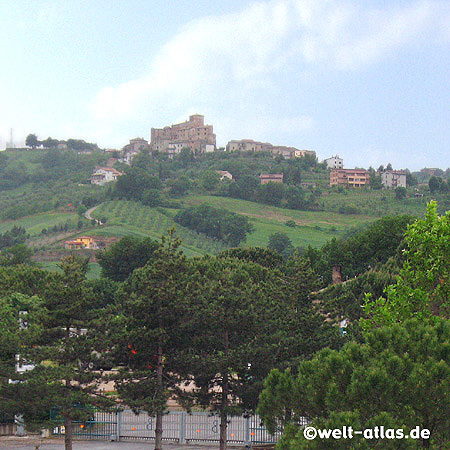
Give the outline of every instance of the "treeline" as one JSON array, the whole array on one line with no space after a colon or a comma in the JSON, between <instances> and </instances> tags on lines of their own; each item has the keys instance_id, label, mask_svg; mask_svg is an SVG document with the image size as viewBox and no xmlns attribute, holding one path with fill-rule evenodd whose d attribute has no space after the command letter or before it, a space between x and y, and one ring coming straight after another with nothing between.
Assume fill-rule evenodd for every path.
<instances>
[{"instance_id":1,"label":"treeline","mask_svg":"<svg viewBox=\"0 0 450 450\"><path fill-rule=\"evenodd\" d=\"M304 251L303 256L307 258L313 268L323 281L324 286L331 282L331 270L333 266L340 266L342 270L342 276L344 280L357 276L378 265L386 263L390 257L398 257L401 262L402 249L405 244L403 240L408 225L414 221L415 217L403 215L392 217L383 217L372 224L365 230L359 231L353 231L353 235L339 239L333 238L319 249L308 246Z\"/></svg>"},{"instance_id":2,"label":"treeline","mask_svg":"<svg viewBox=\"0 0 450 450\"><path fill-rule=\"evenodd\" d=\"M129 177L144 176L144 187L146 175L155 177L161 181L163 185L158 188L161 198L161 188L167 197L180 197L190 192L207 192L214 195L225 196L296 209L317 209L319 206L317 201L321 194L320 188L313 187L305 189L301 187L303 173L327 174L327 170L310 155L292 160L286 160L281 157L274 158L267 154L251 154L236 152L224 152L202 155L195 158L189 149L183 149L179 155L169 160L166 154L155 152L151 155L147 154L136 155L132 163L132 168L124 170ZM283 183L270 183L261 186L259 176L261 172L283 174ZM128 199L145 201L142 197L142 192L133 192L119 188L117 192L117 197L126 194ZM234 177L232 181L225 179L221 181L217 170L226 170ZM165 201L164 194L161 199L153 193L149 197L153 203ZM122 180L124 185L129 183Z\"/></svg>"},{"instance_id":3,"label":"treeline","mask_svg":"<svg viewBox=\"0 0 450 450\"><path fill-rule=\"evenodd\" d=\"M0 235L0 250L8 247L12 247L16 245L24 243L28 237L26 231L23 227L13 226L13 228L7 231Z\"/></svg>"},{"instance_id":4,"label":"treeline","mask_svg":"<svg viewBox=\"0 0 450 450\"><path fill-rule=\"evenodd\" d=\"M246 240L247 234L253 231L253 227L249 222L248 218L223 209L215 208L203 203L202 205L190 207L179 211L174 218L175 222L183 226L204 234L215 239L221 240L226 243L232 246L237 246Z\"/></svg>"},{"instance_id":5,"label":"treeline","mask_svg":"<svg viewBox=\"0 0 450 450\"><path fill-rule=\"evenodd\" d=\"M44 140L39 140L35 134L29 134L26 138L25 145L34 149L41 146L48 149L53 149L59 146L70 149L75 150L99 150L97 144L87 142L83 140L70 138L66 140L60 140L49 137Z\"/></svg>"},{"instance_id":6,"label":"treeline","mask_svg":"<svg viewBox=\"0 0 450 450\"><path fill-rule=\"evenodd\" d=\"M10 190L29 183L40 185L47 185L55 180L68 181L72 183L87 183L94 167L105 162L107 157L103 152L97 151L87 155L79 155L71 149L58 149L52 148L46 151L42 150L38 150L34 152L2 152L0 155L0 190Z\"/></svg>"}]
</instances>

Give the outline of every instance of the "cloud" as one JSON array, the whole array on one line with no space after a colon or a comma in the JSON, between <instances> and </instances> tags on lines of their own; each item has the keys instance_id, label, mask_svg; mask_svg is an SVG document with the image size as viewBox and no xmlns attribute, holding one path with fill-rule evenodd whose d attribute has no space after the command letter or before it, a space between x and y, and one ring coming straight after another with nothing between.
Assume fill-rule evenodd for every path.
<instances>
[{"instance_id":1,"label":"cloud","mask_svg":"<svg viewBox=\"0 0 450 450\"><path fill-rule=\"evenodd\" d=\"M259 100L260 94L275 91L270 78L280 76L288 70L303 72L325 67L329 70L344 71L359 70L425 38L433 37L448 38L445 31L450 24L450 11L446 3L422 0L401 7L391 6L381 9L363 9L359 3L346 0L274 0L254 3L237 13L206 17L189 23L163 47L151 63L149 72L138 79L103 88L90 103L90 111L96 120L131 120L140 116L145 109L147 115L163 117L162 111L186 111L195 107L202 112L214 105L218 110L224 105L247 113L249 103L256 109L265 107ZM309 123L301 117L300 124ZM292 127L288 124L284 127L288 131ZM307 129L313 125L311 118Z\"/></svg>"}]
</instances>

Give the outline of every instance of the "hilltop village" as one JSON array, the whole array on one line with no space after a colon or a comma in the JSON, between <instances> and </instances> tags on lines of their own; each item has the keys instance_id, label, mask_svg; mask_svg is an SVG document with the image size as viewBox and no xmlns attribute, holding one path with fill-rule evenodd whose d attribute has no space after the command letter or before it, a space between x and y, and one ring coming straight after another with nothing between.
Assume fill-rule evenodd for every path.
<instances>
[{"instance_id":1,"label":"hilltop village","mask_svg":"<svg viewBox=\"0 0 450 450\"><path fill-rule=\"evenodd\" d=\"M269 154L273 157L281 157L285 159L301 158L307 156L316 159L316 152L312 150L300 149L288 146L275 145L265 142L260 142L250 139L230 140L224 148L216 148L216 136L213 131L213 126L205 124L203 115L198 114L190 116L187 121L169 126L160 129L152 128L150 142L143 138L138 137L130 140L122 149L110 149L104 150L117 156L117 161L130 165L133 158L141 152L160 153L164 154L171 159L178 156L184 150L189 149L195 157L216 151L257 153L262 152ZM370 185L370 174L368 170L360 169L345 169L343 159L337 155L324 159L323 162L330 171L329 186L361 187ZM401 170L392 170L392 168L378 170L382 186L386 188L407 187L406 172ZM91 182L95 184L102 184L116 180L122 173L112 168L101 167L96 169L92 175ZM283 183L283 174L261 174L261 183L274 182Z\"/></svg>"},{"instance_id":2,"label":"hilltop village","mask_svg":"<svg viewBox=\"0 0 450 450\"><path fill-rule=\"evenodd\" d=\"M376 168L347 168L342 157L332 155L320 160L314 150L247 139L231 140L223 147L217 147L213 125L206 123L203 115L194 114L184 122L150 130L150 140L137 136L121 148L100 148L95 144L73 138L62 140L51 138L40 140L33 134L28 135L25 148L10 148L0 154L0 188L3 192L0 219L15 221L10 225L25 226L29 244L33 249L33 259L50 267L67 252L85 252L98 276L99 270L97 254L130 233L156 238L172 225L176 227L183 241L183 250L189 255L214 254L232 246L279 246L280 251L287 254L297 248L317 247L348 232L350 228L363 227L380 217L402 213L420 216L427 201L435 197L443 209L449 203L450 169L426 168L412 174L407 168L394 170L389 162ZM37 216L31 228L25 218Z\"/></svg>"}]
</instances>

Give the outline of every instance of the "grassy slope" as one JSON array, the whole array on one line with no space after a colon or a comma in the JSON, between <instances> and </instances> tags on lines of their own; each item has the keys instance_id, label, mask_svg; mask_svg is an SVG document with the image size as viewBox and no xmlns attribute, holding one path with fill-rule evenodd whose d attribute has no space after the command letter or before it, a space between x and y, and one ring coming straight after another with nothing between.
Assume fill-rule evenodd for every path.
<instances>
[{"instance_id":1,"label":"grassy slope","mask_svg":"<svg viewBox=\"0 0 450 450\"><path fill-rule=\"evenodd\" d=\"M319 201L327 211L336 211L343 206L355 206L361 213L380 217L386 215L390 215L407 214L417 216L422 216L425 211L427 202L431 199L430 195L420 198L407 198L399 200L395 198L395 192L392 190L378 190L372 191L356 189L348 189L341 193L333 192L323 194Z\"/></svg>"},{"instance_id":2,"label":"grassy slope","mask_svg":"<svg viewBox=\"0 0 450 450\"><path fill-rule=\"evenodd\" d=\"M333 237L344 234L349 228L370 222L377 218L364 215L345 215L336 213L290 210L243 200L203 195L190 195L185 200L185 204L192 205L207 203L212 206L224 208L239 214L247 215L255 229L248 237L245 246L266 246L271 233L282 232L288 235L294 246L305 246L309 244L313 246L320 246ZM289 220L294 220L298 227L292 228L284 225Z\"/></svg>"},{"instance_id":3,"label":"grassy slope","mask_svg":"<svg viewBox=\"0 0 450 450\"><path fill-rule=\"evenodd\" d=\"M78 217L76 213L68 213L51 211L51 212L40 213L14 220L0 221L0 234L10 229L14 226L20 226L26 229L27 233L31 236L35 236L41 233L42 229L52 227L55 225L63 224L68 221L75 223L78 221Z\"/></svg>"},{"instance_id":4,"label":"grassy slope","mask_svg":"<svg viewBox=\"0 0 450 450\"><path fill-rule=\"evenodd\" d=\"M107 221L106 226L97 229L90 234L112 235L119 236L130 234L141 236L148 236L154 239L159 240L170 228L175 227L182 242L182 248L188 256L200 256L206 253L217 253L226 248L222 243L198 234L176 224L169 214L163 214L164 210L160 210L148 207L136 202L115 200L103 203L92 213L92 217L99 219L106 217Z\"/></svg>"},{"instance_id":5,"label":"grassy slope","mask_svg":"<svg viewBox=\"0 0 450 450\"><path fill-rule=\"evenodd\" d=\"M99 264L97 263L89 263L88 266L87 279L96 279L100 278L101 268ZM41 268L45 270L51 271L62 272L60 268L58 266L58 261L47 261L43 262L39 262L38 265Z\"/></svg>"}]
</instances>

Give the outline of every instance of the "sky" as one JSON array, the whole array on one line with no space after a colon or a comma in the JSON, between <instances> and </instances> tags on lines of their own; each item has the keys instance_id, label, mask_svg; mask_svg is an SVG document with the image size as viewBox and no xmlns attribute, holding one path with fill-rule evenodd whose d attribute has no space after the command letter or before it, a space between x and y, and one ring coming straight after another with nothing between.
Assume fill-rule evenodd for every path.
<instances>
[{"instance_id":1,"label":"sky","mask_svg":"<svg viewBox=\"0 0 450 450\"><path fill-rule=\"evenodd\" d=\"M97 143L101 148L121 148L133 137L150 138L150 127L158 128L187 120L190 114L204 114L206 123L214 125L218 147L233 139L249 139L316 151L320 160L338 154L347 168L385 165L390 162L395 168L450 167L450 0L268 0L264 1L230 0L94 0L0 0L0 149L4 148L12 127L16 144L20 145L30 132L45 140L49 136L59 139L75 138Z\"/></svg>"}]
</instances>

